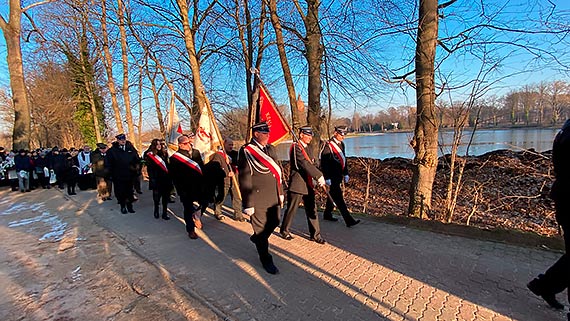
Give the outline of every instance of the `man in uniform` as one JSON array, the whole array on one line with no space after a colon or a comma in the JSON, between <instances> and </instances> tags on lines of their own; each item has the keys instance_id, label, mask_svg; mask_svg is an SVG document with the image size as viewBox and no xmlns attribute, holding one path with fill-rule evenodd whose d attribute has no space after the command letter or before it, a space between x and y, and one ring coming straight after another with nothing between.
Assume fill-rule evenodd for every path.
<instances>
[{"instance_id":1,"label":"man in uniform","mask_svg":"<svg viewBox=\"0 0 570 321\"><path fill-rule=\"evenodd\" d=\"M349 212L343 197L341 186L341 182L348 183L349 179L348 168L346 159L345 148L343 141L347 131L346 125L336 127L332 138L323 145L320 156L321 162L321 166L325 179L326 184L330 186L330 195L334 203L328 198L326 204L322 219L330 221L338 221L338 219L333 217L332 213L335 203L344 220L347 227L353 226L361 222L353 218Z\"/></svg>"},{"instance_id":2,"label":"man in uniform","mask_svg":"<svg viewBox=\"0 0 570 321\"><path fill-rule=\"evenodd\" d=\"M556 219L562 231L565 243L565 254L552 266L547 271L528 283L527 287L536 295L540 296L551 306L557 309L563 309L564 307L556 298L556 294L561 292L568 288L570 284L570 257L568 254L570 247L570 222L570 200L568 197L570 190L570 118L565 123L560 131L557 135L554 140L552 152L552 158L555 175L555 180L552 186L550 197L554 200L556 213ZM567 297L570 303L570 290ZM568 313L568 318L570 321L570 313Z\"/></svg>"},{"instance_id":3,"label":"man in uniform","mask_svg":"<svg viewBox=\"0 0 570 321\"><path fill-rule=\"evenodd\" d=\"M198 218L200 212L199 207L194 205L194 201L200 201L202 193L201 189L203 182L203 175L202 171L203 163L200 155L198 151L192 149L191 140L194 134L178 136L178 151L170 156L170 161L168 169L183 206L184 218L186 225L186 230L190 239L198 239L195 228L201 228L201 224Z\"/></svg>"},{"instance_id":4,"label":"man in uniform","mask_svg":"<svg viewBox=\"0 0 570 321\"><path fill-rule=\"evenodd\" d=\"M283 202L282 183L282 171L277 159L274 147L268 143L269 133L269 128L265 121L252 126L253 137L251 141L240 149L238 159L239 186L242 196L243 212L250 216L254 234L249 238L256 246L263 267L269 274L276 274L280 272L273 262L272 257L269 253L269 246L268 239L274 230L279 224L279 209Z\"/></svg>"},{"instance_id":5,"label":"man in uniform","mask_svg":"<svg viewBox=\"0 0 570 321\"><path fill-rule=\"evenodd\" d=\"M311 240L323 245L325 241L321 236L315 201L314 179L319 186L325 186L325 180L320 170L315 166L313 157L307 148L313 137L313 132L311 126L305 126L300 128L299 137L299 141L292 144L290 151L290 167L289 188L287 194L287 200L288 206L284 216L280 231L281 237L287 240L294 239L290 233L290 226L296 214L301 200L303 200L304 207L307 218L310 236Z\"/></svg>"},{"instance_id":6,"label":"man in uniform","mask_svg":"<svg viewBox=\"0 0 570 321\"><path fill-rule=\"evenodd\" d=\"M105 166L112 180L117 200L121 207L121 213L125 214L130 213L135 213L132 204L134 200L133 195L133 184L134 178L137 174L137 167L140 163L140 158L138 152L131 142L127 141L125 133L115 136L116 141L112 143L112 147L108 151L105 158Z\"/></svg>"}]
</instances>

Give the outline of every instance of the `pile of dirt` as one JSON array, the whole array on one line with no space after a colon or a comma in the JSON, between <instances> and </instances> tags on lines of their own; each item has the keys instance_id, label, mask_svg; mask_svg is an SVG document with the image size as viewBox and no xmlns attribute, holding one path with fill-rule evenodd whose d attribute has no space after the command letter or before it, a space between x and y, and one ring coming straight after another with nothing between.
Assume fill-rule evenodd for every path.
<instances>
[{"instance_id":1,"label":"pile of dirt","mask_svg":"<svg viewBox=\"0 0 570 321\"><path fill-rule=\"evenodd\" d=\"M483 228L502 228L534 232L541 235L550 236L557 234L558 230L554 215L554 205L548 196L553 179L551 160L551 152L538 153L532 150L517 152L506 150L498 150L476 157L468 157L462 179L462 183L451 222ZM372 216L406 215L409 200L408 193L412 177L411 159L393 158L382 160L352 157L347 160L350 171L350 181L345 186L345 199L351 211ZM450 174L449 155L440 158L433 189L432 210L427 217L431 220L447 221L445 206L446 194ZM321 192L318 196L318 204L324 204L325 197Z\"/></svg>"}]
</instances>

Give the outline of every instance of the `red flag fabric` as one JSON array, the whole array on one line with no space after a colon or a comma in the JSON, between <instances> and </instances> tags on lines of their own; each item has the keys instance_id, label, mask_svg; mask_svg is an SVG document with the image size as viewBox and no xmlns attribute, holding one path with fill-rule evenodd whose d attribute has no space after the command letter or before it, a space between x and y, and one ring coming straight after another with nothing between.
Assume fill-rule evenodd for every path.
<instances>
[{"instance_id":1,"label":"red flag fabric","mask_svg":"<svg viewBox=\"0 0 570 321\"><path fill-rule=\"evenodd\" d=\"M268 143L273 144L277 144L281 141L287 138L289 131L288 126L270 97L268 92L265 90L264 86L260 86L259 101L259 121L265 121L268 125L270 129L269 138Z\"/></svg>"}]
</instances>

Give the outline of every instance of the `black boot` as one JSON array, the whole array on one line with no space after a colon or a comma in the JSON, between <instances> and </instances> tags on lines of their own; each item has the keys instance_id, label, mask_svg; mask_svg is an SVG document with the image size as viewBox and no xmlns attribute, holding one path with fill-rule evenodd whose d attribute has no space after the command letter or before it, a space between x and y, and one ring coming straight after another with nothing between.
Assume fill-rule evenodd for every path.
<instances>
[{"instance_id":1,"label":"black boot","mask_svg":"<svg viewBox=\"0 0 570 321\"><path fill-rule=\"evenodd\" d=\"M154 206L154 218L157 219L159 218L159 208L158 204L155 203Z\"/></svg>"},{"instance_id":2,"label":"black boot","mask_svg":"<svg viewBox=\"0 0 570 321\"><path fill-rule=\"evenodd\" d=\"M121 204L121 213L123 214L127 214L127 212L128 212L126 207L125 204Z\"/></svg>"},{"instance_id":3,"label":"black boot","mask_svg":"<svg viewBox=\"0 0 570 321\"><path fill-rule=\"evenodd\" d=\"M163 205L162 219L166 220L170 220L170 218L168 214L167 206L165 205Z\"/></svg>"},{"instance_id":4,"label":"black boot","mask_svg":"<svg viewBox=\"0 0 570 321\"><path fill-rule=\"evenodd\" d=\"M130 202L126 204L127 210L130 213L135 213L135 210L133 209L132 202L131 204Z\"/></svg>"}]
</instances>

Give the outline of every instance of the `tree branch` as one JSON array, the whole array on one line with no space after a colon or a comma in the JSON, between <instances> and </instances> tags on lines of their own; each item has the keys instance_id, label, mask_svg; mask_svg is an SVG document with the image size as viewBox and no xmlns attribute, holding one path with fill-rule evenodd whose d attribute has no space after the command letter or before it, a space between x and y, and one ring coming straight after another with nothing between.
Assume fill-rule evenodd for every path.
<instances>
[{"instance_id":1,"label":"tree branch","mask_svg":"<svg viewBox=\"0 0 570 321\"><path fill-rule=\"evenodd\" d=\"M27 7L21 9L22 12L25 12L30 9L37 6L45 4L52 2L54 2L57 0L45 0L43 1L42 1L28 5Z\"/></svg>"}]
</instances>

